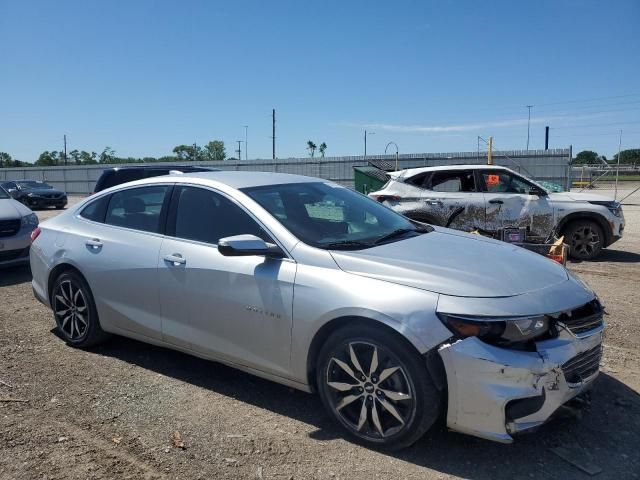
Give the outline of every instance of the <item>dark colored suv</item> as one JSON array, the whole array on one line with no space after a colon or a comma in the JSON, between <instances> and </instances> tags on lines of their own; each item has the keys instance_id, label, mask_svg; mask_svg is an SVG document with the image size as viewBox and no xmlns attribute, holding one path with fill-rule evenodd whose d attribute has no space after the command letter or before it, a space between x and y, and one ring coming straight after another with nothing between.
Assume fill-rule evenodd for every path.
<instances>
[{"instance_id":1,"label":"dark colored suv","mask_svg":"<svg viewBox=\"0 0 640 480\"><path fill-rule=\"evenodd\" d=\"M182 165L174 166L169 166L165 165L159 166L147 165L145 166L130 166L109 168L105 170L97 181L94 190L95 193L120 184L157 176L166 175L173 171L185 173L217 171L217 169L197 166L186 166Z\"/></svg>"}]
</instances>

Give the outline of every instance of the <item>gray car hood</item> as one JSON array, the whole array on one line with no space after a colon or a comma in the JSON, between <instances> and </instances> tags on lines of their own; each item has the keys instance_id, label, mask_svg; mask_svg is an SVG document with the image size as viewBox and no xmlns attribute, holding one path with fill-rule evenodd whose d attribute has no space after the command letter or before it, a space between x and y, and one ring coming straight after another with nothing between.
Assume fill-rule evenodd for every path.
<instances>
[{"instance_id":1,"label":"gray car hood","mask_svg":"<svg viewBox=\"0 0 640 480\"><path fill-rule=\"evenodd\" d=\"M433 232L368 249L357 251L330 251L338 266L346 272L422 289L446 295L465 297L505 297L525 294L568 281L566 270L560 265L540 255L506 243L448 229L437 227Z\"/></svg>"},{"instance_id":2,"label":"gray car hood","mask_svg":"<svg viewBox=\"0 0 640 480\"><path fill-rule=\"evenodd\" d=\"M593 201L597 202L610 201L614 201L613 198L591 193L569 192L554 192L549 194L549 199L555 202L589 202Z\"/></svg>"},{"instance_id":3,"label":"gray car hood","mask_svg":"<svg viewBox=\"0 0 640 480\"><path fill-rule=\"evenodd\" d=\"M33 212L21 203L13 199L0 199L0 220L8 220L20 218L29 214Z\"/></svg>"}]
</instances>

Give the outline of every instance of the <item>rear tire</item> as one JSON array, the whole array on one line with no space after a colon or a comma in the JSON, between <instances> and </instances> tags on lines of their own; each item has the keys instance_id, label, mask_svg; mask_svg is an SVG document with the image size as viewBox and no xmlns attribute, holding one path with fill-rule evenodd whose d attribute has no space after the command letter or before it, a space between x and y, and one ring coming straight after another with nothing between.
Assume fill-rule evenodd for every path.
<instances>
[{"instance_id":1,"label":"rear tire","mask_svg":"<svg viewBox=\"0 0 640 480\"><path fill-rule=\"evenodd\" d=\"M398 450L409 446L418 440L436 421L440 415L441 395L433 384L424 359L409 343L398 336L379 328L358 324L337 330L327 340L320 351L317 366L316 385L323 403L329 413L346 431L356 441L365 445L393 450Z\"/></svg>"},{"instance_id":2,"label":"rear tire","mask_svg":"<svg viewBox=\"0 0 640 480\"><path fill-rule=\"evenodd\" d=\"M103 331L100 325L94 299L90 289L84 278L76 272L68 271L57 277L54 283L51 296L51 303L57 328L62 338L71 346L82 348L87 348L103 342L109 338L109 334Z\"/></svg>"},{"instance_id":3,"label":"rear tire","mask_svg":"<svg viewBox=\"0 0 640 480\"><path fill-rule=\"evenodd\" d=\"M570 223L563 231L565 237L565 241L569 246L569 255L576 260L591 260L599 256L604 246L604 233L601 227L593 220L577 220Z\"/></svg>"}]
</instances>

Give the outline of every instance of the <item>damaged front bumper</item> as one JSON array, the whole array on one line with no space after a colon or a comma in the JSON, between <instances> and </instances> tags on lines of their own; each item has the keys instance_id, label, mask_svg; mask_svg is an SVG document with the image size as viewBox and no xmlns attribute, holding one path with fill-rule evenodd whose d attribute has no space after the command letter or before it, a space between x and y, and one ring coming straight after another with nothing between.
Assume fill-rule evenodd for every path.
<instances>
[{"instance_id":1,"label":"damaged front bumper","mask_svg":"<svg viewBox=\"0 0 640 480\"><path fill-rule=\"evenodd\" d=\"M504 443L512 443L512 435L538 427L550 418L557 409L577 395L588 389L597 376L601 352L604 325L579 338L564 329L557 338L536 342L537 352L504 349L487 344L475 337L471 337L441 346L439 352L445 367L448 389L447 427L452 430Z\"/></svg>"}]
</instances>

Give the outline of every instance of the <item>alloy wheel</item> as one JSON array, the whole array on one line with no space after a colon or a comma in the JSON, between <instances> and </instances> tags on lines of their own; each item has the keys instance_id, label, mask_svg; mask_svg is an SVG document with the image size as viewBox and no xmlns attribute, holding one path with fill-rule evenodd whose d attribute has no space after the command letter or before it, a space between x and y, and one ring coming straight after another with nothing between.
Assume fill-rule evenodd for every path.
<instances>
[{"instance_id":1,"label":"alloy wheel","mask_svg":"<svg viewBox=\"0 0 640 480\"><path fill-rule=\"evenodd\" d=\"M573 231L571 242L571 247L576 254L586 257L591 256L596 250L601 242L599 233L589 225L581 225Z\"/></svg>"},{"instance_id":2,"label":"alloy wheel","mask_svg":"<svg viewBox=\"0 0 640 480\"><path fill-rule=\"evenodd\" d=\"M54 293L54 312L58 326L70 340L77 340L81 338L86 334L88 326L88 305L85 295L80 287L76 285L70 280L65 280L58 285Z\"/></svg>"},{"instance_id":3,"label":"alloy wheel","mask_svg":"<svg viewBox=\"0 0 640 480\"><path fill-rule=\"evenodd\" d=\"M398 359L375 345L364 342L350 342L345 351L331 357L328 363L326 373L326 383L329 388L329 402L343 423L359 436L374 440L381 440L396 434L409 424L412 417L415 413L415 393L406 373Z\"/></svg>"}]
</instances>

